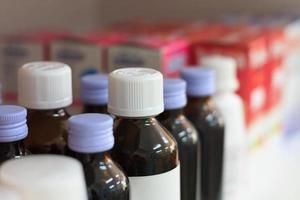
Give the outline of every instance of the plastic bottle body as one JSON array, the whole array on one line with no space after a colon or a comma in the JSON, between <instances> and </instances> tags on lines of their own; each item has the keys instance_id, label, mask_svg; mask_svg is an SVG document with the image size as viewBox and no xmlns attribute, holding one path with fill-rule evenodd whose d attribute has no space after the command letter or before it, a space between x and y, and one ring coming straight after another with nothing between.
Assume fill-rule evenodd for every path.
<instances>
[{"instance_id":1,"label":"plastic bottle body","mask_svg":"<svg viewBox=\"0 0 300 200\"><path fill-rule=\"evenodd\" d=\"M237 192L242 185L242 170L245 174L244 168L246 153L246 133L244 112L244 108L243 103L240 97L233 93L227 92L229 93L218 94L214 96L214 99L216 106L221 113L226 124L225 129L225 138L224 155L223 178L223 190L222 194L224 200L229 199L234 199Z\"/></svg>"}]
</instances>

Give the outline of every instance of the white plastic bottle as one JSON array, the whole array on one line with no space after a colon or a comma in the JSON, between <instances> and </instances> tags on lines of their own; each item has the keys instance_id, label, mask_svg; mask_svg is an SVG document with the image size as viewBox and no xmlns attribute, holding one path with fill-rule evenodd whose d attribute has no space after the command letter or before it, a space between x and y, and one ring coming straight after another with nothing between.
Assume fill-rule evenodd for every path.
<instances>
[{"instance_id":1,"label":"white plastic bottle","mask_svg":"<svg viewBox=\"0 0 300 200\"><path fill-rule=\"evenodd\" d=\"M57 155L31 155L29 156L18 159L9 160L3 163L0 168L0 180L1 184L15 188L22 196L22 200L88 200L86 186L84 176L83 169L79 161L69 157Z\"/></svg>"},{"instance_id":2,"label":"white plastic bottle","mask_svg":"<svg viewBox=\"0 0 300 200\"><path fill-rule=\"evenodd\" d=\"M244 108L242 100L235 92L238 89L239 85L236 75L236 63L232 58L218 55L213 55L202 58L202 65L208 68L215 70L216 76L216 94L213 96L217 107L223 116L225 123L225 143L224 150L223 179L222 200L231 200L236 199L239 191L243 183L241 174L244 174L245 167L246 147L246 133Z\"/></svg>"}]
</instances>

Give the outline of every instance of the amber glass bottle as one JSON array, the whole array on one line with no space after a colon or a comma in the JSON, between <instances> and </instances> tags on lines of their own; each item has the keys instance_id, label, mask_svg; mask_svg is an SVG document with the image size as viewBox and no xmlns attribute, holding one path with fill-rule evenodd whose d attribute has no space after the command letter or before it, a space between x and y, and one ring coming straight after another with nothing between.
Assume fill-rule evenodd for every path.
<instances>
[{"instance_id":1,"label":"amber glass bottle","mask_svg":"<svg viewBox=\"0 0 300 200\"><path fill-rule=\"evenodd\" d=\"M175 140L172 136L154 117L163 111L163 81L162 74L155 70L146 68L124 68L112 72L109 76L109 96L108 111L117 117L114 133L115 137L115 145L112 151L112 156L123 168L129 177L131 200L142 200L165 199L180 200L180 170L177 145Z\"/></svg>"},{"instance_id":2,"label":"amber glass bottle","mask_svg":"<svg viewBox=\"0 0 300 200\"><path fill-rule=\"evenodd\" d=\"M199 159L198 150L199 144L198 138L198 134L196 130L189 120L187 119L183 113L183 109L187 102L186 93L186 82L181 79L164 79L164 105L165 111L158 116L158 120L167 128L176 140L178 145L179 151L179 157L181 165L181 200L195 200L196 198L197 169L197 160Z\"/></svg>"},{"instance_id":3,"label":"amber glass bottle","mask_svg":"<svg viewBox=\"0 0 300 200\"><path fill-rule=\"evenodd\" d=\"M69 152L71 156L79 160L83 165L88 192L89 200L129 200L129 184L128 179L118 165L112 159L109 153L114 144L113 129L113 119L109 115L90 113L88 114L83 114L74 116L70 118L68 124L69 130L68 142Z\"/></svg>"},{"instance_id":4,"label":"amber glass bottle","mask_svg":"<svg viewBox=\"0 0 300 200\"><path fill-rule=\"evenodd\" d=\"M199 138L201 143L201 195L201 200L218 200L221 198L222 180L223 161L224 141L224 125L223 120L216 108L211 97L215 91L214 72L208 69L194 68L187 68L182 71L181 76L187 83L187 90L188 102L184 112L188 118L195 126L199 134Z\"/></svg>"},{"instance_id":5,"label":"amber glass bottle","mask_svg":"<svg viewBox=\"0 0 300 200\"><path fill-rule=\"evenodd\" d=\"M26 122L26 118L27 112L25 108L19 106L7 105L0 105L0 164L9 159L19 158L28 154L28 152L25 148L23 143L24 137L25 139L28 133L28 130Z\"/></svg>"},{"instance_id":6,"label":"amber glass bottle","mask_svg":"<svg viewBox=\"0 0 300 200\"><path fill-rule=\"evenodd\" d=\"M103 74L94 74L90 75L82 76L81 81L81 99L84 105L83 108L83 113L100 113L107 114L108 90L108 79L107 75Z\"/></svg>"},{"instance_id":7,"label":"amber glass bottle","mask_svg":"<svg viewBox=\"0 0 300 200\"><path fill-rule=\"evenodd\" d=\"M18 77L18 85L19 103L28 109L28 120L29 134L24 144L27 146L31 153L36 154L46 153L63 154L65 149L66 141L65 143L67 133L65 125L69 116L65 109L68 106L72 103L72 95L71 72L70 67L62 63L54 62L33 62L25 65L19 70Z\"/></svg>"}]
</instances>

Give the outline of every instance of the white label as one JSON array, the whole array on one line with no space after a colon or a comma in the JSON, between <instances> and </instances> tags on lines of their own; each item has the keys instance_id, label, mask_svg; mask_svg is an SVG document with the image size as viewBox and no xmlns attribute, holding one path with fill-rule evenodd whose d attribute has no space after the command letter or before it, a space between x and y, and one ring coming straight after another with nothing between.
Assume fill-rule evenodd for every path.
<instances>
[{"instance_id":1,"label":"white label","mask_svg":"<svg viewBox=\"0 0 300 200\"><path fill-rule=\"evenodd\" d=\"M159 50L148 48L144 48L132 46L120 45L118 46L114 46L109 48L108 53L108 59L109 71L112 71L119 68L130 67L146 67L153 68L159 71L161 71L161 66L162 62L161 53Z\"/></svg>"},{"instance_id":2,"label":"white label","mask_svg":"<svg viewBox=\"0 0 300 200\"><path fill-rule=\"evenodd\" d=\"M89 74L95 73L100 71L103 72L103 68L101 68L102 55L102 51L100 46L98 45L80 42L78 41L57 41L51 44L51 59L53 60L62 62L68 64L72 68L73 86L73 91L74 97L79 97L80 91L80 77L84 75Z\"/></svg>"},{"instance_id":3,"label":"white label","mask_svg":"<svg viewBox=\"0 0 300 200\"><path fill-rule=\"evenodd\" d=\"M180 167L179 164L176 168L168 172L161 174L151 176L135 177L129 177L130 185L130 200L180 200Z\"/></svg>"}]
</instances>

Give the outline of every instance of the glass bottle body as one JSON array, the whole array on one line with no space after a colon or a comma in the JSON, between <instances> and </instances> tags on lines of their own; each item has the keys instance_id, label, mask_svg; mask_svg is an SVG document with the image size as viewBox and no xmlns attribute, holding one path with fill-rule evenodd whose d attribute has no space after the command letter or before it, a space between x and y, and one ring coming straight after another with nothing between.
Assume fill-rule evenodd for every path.
<instances>
[{"instance_id":1,"label":"glass bottle body","mask_svg":"<svg viewBox=\"0 0 300 200\"><path fill-rule=\"evenodd\" d=\"M0 164L6 161L7 160L11 159L18 158L28 155L30 153L25 149L22 139L21 141L7 142L0 142Z\"/></svg>"},{"instance_id":2,"label":"glass bottle body","mask_svg":"<svg viewBox=\"0 0 300 200\"><path fill-rule=\"evenodd\" d=\"M110 156L107 152L103 153L81 153L75 152L71 150L68 150L68 154L73 157L77 159L82 163L84 170L85 176L88 192L89 200L117 200L115 199L122 200L129 200L129 183L128 179L124 174L119 165L112 160Z\"/></svg>"},{"instance_id":3,"label":"glass bottle body","mask_svg":"<svg viewBox=\"0 0 300 200\"><path fill-rule=\"evenodd\" d=\"M67 130L66 126L67 120L69 116L65 109L61 108L62 109L44 110L28 110L28 118L27 122L29 130L28 136L25 140L25 144L31 153L36 154L64 154L65 150L67 135Z\"/></svg>"},{"instance_id":4,"label":"glass bottle body","mask_svg":"<svg viewBox=\"0 0 300 200\"><path fill-rule=\"evenodd\" d=\"M197 167L198 163L197 160L199 159L198 152L199 145L198 134L195 128L183 114L183 109L175 109L173 110L165 110L162 114L158 116L158 120L163 124L163 126L167 128L176 140L178 145L179 153L179 157L181 165L181 200L195 200L196 198L197 171Z\"/></svg>"},{"instance_id":5,"label":"glass bottle body","mask_svg":"<svg viewBox=\"0 0 300 200\"><path fill-rule=\"evenodd\" d=\"M195 126L198 132L201 145L200 149L201 153L200 163L201 177L201 182L200 180L201 187L200 191L201 199L206 200L218 200L221 198L222 182L223 161L224 143L224 125L222 117L218 113L214 104L211 97L207 96L208 97L188 97L188 103L185 109L185 113L187 117Z\"/></svg>"},{"instance_id":6,"label":"glass bottle body","mask_svg":"<svg viewBox=\"0 0 300 200\"><path fill-rule=\"evenodd\" d=\"M115 161L119 163L129 177L130 185L130 196L131 200L136 200L167 199L180 200L180 167L178 157L178 150L176 141L168 131L153 117L134 119L124 118L117 118L114 132L115 138L115 145L112 151L112 155Z\"/></svg>"}]
</instances>

